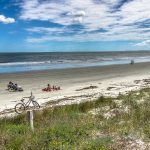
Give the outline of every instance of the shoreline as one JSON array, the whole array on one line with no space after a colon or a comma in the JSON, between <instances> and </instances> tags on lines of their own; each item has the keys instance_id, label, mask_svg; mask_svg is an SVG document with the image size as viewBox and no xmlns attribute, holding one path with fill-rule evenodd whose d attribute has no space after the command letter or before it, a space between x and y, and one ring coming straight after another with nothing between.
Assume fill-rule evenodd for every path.
<instances>
[{"instance_id":1,"label":"shoreline","mask_svg":"<svg viewBox=\"0 0 150 150\"><path fill-rule=\"evenodd\" d=\"M51 101L55 101L56 104L59 99L65 99L67 100L61 101L62 105L65 104L72 103L69 97L74 97L72 101L78 103L83 101L86 99L88 94L90 99L95 98L101 95L108 96L115 96L120 93L124 93L128 91L142 88L148 85L149 83L143 81L150 78L150 62L145 62L143 63L137 63L133 65L127 64L116 65L104 66L89 67L79 68L74 68L49 70L15 73L0 74L0 82L1 86L0 93L0 112L5 109L14 108L15 104L18 103L21 98L29 96L31 91L32 91L38 102L41 104ZM24 92L10 92L5 90L7 85L9 81L20 84L24 90ZM48 84L60 86L62 90L54 92L42 92L42 87L43 89ZM141 80L141 83L137 84L133 83L137 80ZM97 87L93 89L88 88L91 86ZM95 93L95 96L91 95Z\"/></svg>"},{"instance_id":2,"label":"shoreline","mask_svg":"<svg viewBox=\"0 0 150 150\"><path fill-rule=\"evenodd\" d=\"M89 66L79 67L65 68L51 69L35 70L24 71L14 72L8 72L0 73L0 78L2 74L3 75L14 75L25 74L40 73L47 73L51 71L51 72L68 71L78 70L93 69L103 69L107 68L109 69L111 67L119 67L124 66L128 67L129 66L133 66L129 63L125 63L121 64L117 64L103 65ZM136 63L132 65L136 66L139 66L146 65L150 64L150 60L149 62L134 62Z\"/></svg>"},{"instance_id":3,"label":"shoreline","mask_svg":"<svg viewBox=\"0 0 150 150\"><path fill-rule=\"evenodd\" d=\"M83 66L82 65L80 66L74 66L74 65L71 67L65 67L51 68L35 70L18 71L14 72L0 72L0 75L14 74L18 74L31 73L35 73L46 72L50 71L67 70L82 69L87 68L87 69L102 68L109 67L126 65L130 65L130 60L120 63L112 63L108 64L110 63L106 64L108 63L104 64L106 63L102 64L97 64L97 63L90 66L91 65L87 66L89 65L85 66L87 65ZM140 61L142 62L137 61L137 63L135 60L135 64L145 64L150 63L150 61Z\"/></svg>"}]
</instances>

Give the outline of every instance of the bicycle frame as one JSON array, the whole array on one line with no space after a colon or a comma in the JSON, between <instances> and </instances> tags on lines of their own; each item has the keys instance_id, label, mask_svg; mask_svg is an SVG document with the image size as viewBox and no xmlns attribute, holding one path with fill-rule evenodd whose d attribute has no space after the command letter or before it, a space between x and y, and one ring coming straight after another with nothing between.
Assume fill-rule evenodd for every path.
<instances>
[{"instance_id":1,"label":"bicycle frame","mask_svg":"<svg viewBox=\"0 0 150 150\"><path fill-rule=\"evenodd\" d=\"M23 97L20 101L22 102L15 105L15 111L19 114L23 113L23 111L27 110L30 106L31 102L32 103L34 107L39 108L40 108L40 104L39 106L38 102L36 102L35 98L32 94L32 93L31 91L31 96L27 97ZM28 101L26 102L23 101L26 99L28 99Z\"/></svg>"},{"instance_id":2,"label":"bicycle frame","mask_svg":"<svg viewBox=\"0 0 150 150\"><path fill-rule=\"evenodd\" d=\"M31 103L32 102L34 101L34 97L30 96L30 97L23 97L23 99L21 100L25 107L28 107ZM30 99L25 103L24 101L26 98Z\"/></svg>"}]
</instances>

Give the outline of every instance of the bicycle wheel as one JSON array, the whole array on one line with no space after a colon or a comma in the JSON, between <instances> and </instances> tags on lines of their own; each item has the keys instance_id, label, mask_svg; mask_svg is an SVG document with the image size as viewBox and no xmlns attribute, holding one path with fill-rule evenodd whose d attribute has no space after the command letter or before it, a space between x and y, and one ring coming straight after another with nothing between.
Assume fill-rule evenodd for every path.
<instances>
[{"instance_id":1,"label":"bicycle wheel","mask_svg":"<svg viewBox=\"0 0 150 150\"><path fill-rule=\"evenodd\" d=\"M36 108L40 108L40 106L38 102L34 101L32 101L32 102L34 109Z\"/></svg>"},{"instance_id":2,"label":"bicycle wheel","mask_svg":"<svg viewBox=\"0 0 150 150\"><path fill-rule=\"evenodd\" d=\"M24 104L20 103L19 103L15 105L15 112L19 114L21 114L25 111L25 107Z\"/></svg>"}]
</instances>

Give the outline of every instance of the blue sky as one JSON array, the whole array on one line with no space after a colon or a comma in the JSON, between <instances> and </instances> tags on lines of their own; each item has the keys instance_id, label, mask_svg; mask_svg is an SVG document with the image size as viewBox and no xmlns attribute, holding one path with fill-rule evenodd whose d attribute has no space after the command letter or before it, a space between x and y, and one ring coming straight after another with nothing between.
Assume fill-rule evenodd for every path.
<instances>
[{"instance_id":1,"label":"blue sky","mask_svg":"<svg viewBox=\"0 0 150 150\"><path fill-rule=\"evenodd\" d=\"M29 52L44 51L109 51L113 50L117 51L120 50L124 51L129 50L150 50L150 0L0 0L0 52L24 52L31 51Z\"/></svg>"}]
</instances>

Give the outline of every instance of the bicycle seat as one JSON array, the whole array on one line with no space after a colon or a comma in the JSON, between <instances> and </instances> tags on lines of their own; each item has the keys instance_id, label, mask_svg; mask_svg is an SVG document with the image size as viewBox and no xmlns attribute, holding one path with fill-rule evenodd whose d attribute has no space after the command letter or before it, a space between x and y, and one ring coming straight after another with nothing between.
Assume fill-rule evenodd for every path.
<instances>
[{"instance_id":1,"label":"bicycle seat","mask_svg":"<svg viewBox=\"0 0 150 150\"><path fill-rule=\"evenodd\" d=\"M22 102L24 102L24 99L21 99Z\"/></svg>"}]
</instances>

